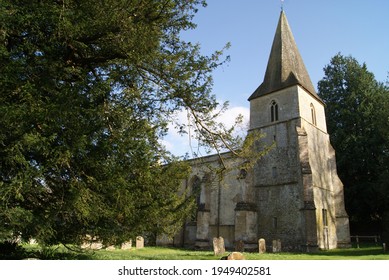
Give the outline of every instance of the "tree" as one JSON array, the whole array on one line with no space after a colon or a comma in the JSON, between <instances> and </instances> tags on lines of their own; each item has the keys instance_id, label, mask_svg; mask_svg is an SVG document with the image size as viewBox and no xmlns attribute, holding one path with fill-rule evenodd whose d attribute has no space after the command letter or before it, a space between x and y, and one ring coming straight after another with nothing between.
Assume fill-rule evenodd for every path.
<instances>
[{"instance_id":1,"label":"tree","mask_svg":"<svg viewBox=\"0 0 389 280\"><path fill-rule=\"evenodd\" d=\"M119 243L130 237L147 231L172 234L177 225L193 209L193 198L177 192L180 182L188 173L188 165L174 161L157 140L165 134L167 125L178 110L188 109L197 126L202 127L200 140L207 144L230 141L231 147L236 147L228 129L214 130L221 125L212 121L217 104L216 99L211 93L212 71L222 63L222 50L208 56L201 55L199 46L180 40L180 33L196 26L191 22L198 6L206 2L198 0L113 0L109 1L97 0L2 0L0 6L0 218L0 238L10 238L17 235L25 239L33 237L43 244L81 243L86 235L97 237L107 244Z\"/></svg>"},{"instance_id":2,"label":"tree","mask_svg":"<svg viewBox=\"0 0 389 280\"><path fill-rule=\"evenodd\" d=\"M368 222L375 221L381 222L385 213L389 210L389 124L389 88L382 83L376 81L373 74L367 70L366 64L359 64L356 59L350 56L346 57L338 53L324 69L325 76L318 84L319 94L326 104L327 124L332 143L337 153L337 164L339 175L345 186L345 199L347 211L351 217L351 221L366 225Z\"/></svg>"}]
</instances>

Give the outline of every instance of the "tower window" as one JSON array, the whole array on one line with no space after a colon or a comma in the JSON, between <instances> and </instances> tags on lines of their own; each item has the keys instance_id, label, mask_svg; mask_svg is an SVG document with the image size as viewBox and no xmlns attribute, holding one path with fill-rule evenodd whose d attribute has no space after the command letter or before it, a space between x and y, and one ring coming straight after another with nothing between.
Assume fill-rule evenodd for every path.
<instances>
[{"instance_id":1,"label":"tower window","mask_svg":"<svg viewBox=\"0 0 389 280\"><path fill-rule=\"evenodd\" d=\"M327 209L322 209L323 225L325 227L329 226L328 225Z\"/></svg>"},{"instance_id":2,"label":"tower window","mask_svg":"<svg viewBox=\"0 0 389 280\"><path fill-rule=\"evenodd\" d=\"M310 104L311 112L312 124L316 126L317 125L316 118L316 114L314 105L312 103Z\"/></svg>"},{"instance_id":3,"label":"tower window","mask_svg":"<svg viewBox=\"0 0 389 280\"><path fill-rule=\"evenodd\" d=\"M274 99L271 103L270 109L271 117L271 122L279 121L278 120L278 105Z\"/></svg>"}]
</instances>

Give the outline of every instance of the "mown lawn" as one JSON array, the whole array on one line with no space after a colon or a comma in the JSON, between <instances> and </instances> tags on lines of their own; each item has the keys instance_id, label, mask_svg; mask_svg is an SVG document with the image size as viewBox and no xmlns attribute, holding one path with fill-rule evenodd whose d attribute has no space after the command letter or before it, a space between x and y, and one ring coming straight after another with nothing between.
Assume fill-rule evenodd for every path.
<instances>
[{"instance_id":1,"label":"mown lawn","mask_svg":"<svg viewBox=\"0 0 389 280\"><path fill-rule=\"evenodd\" d=\"M36 245L26 245L25 248L27 253L26 256L29 257L44 259L68 259L111 260L216 260L221 258L214 255L212 251L197 251L173 248L155 247L146 247L142 249L120 250L109 251L105 250L99 250L84 252L72 252L63 247L54 247L43 249ZM389 253L383 253L382 247L371 246L371 247L344 249L339 249L327 251L320 251L316 253L289 253L285 252L279 253L268 253L262 254L245 252L244 254L247 260L389 260ZM225 255L229 253L227 251Z\"/></svg>"}]
</instances>

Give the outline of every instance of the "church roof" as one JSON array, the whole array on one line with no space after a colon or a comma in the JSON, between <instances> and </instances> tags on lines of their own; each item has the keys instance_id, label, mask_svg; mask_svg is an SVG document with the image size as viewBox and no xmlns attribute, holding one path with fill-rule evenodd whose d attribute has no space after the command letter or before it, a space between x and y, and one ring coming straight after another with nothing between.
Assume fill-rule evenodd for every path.
<instances>
[{"instance_id":1,"label":"church roof","mask_svg":"<svg viewBox=\"0 0 389 280\"><path fill-rule=\"evenodd\" d=\"M271 93L278 90L295 85L300 85L312 95L320 101L322 102L318 96L314 88L301 56L299 52L289 25L284 11L281 11L280 17L278 23L272 46L264 79L262 83L247 100L251 100L260 96Z\"/></svg>"}]
</instances>

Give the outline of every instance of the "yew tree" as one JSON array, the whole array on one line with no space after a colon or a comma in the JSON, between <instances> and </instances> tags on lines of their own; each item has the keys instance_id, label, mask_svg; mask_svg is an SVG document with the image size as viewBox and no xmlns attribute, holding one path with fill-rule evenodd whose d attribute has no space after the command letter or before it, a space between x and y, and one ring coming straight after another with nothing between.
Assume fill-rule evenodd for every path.
<instances>
[{"instance_id":1,"label":"yew tree","mask_svg":"<svg viewBox=\"0 0 389 280\"><path fill-rule=\"evenodd\" d=\"M201 54L199 45L184 41L179 37L182 32L195 27L192 21L198 7L206 6L203 0L1 0L0 6L0 240L18 236L26 240L33 237L43 244L80 243L86 235L97 237L105 243L118 244L134 235L146 232L174 234L175 230L192 209L193 201L187 194L178 192L180 181L188 175L188 168L184 163L176 162L158 141L166 132L167 126L176 112L186 109L193 117L204 144L227 143L230 138L227 130L213 130L215 109L219 106L211 92L212 81L211 72L225 60L221 50L207 56Z\"/></svg>"},{"instance_id":2,"label":"yew tree","mask_svg":"<svg viewBox=\"0 0 389 280\"><path fill-rule=\"evenodd\" d=\"M339 175L345 186L345 197L346 207L353 225L363 226L361 230L369 230L368 226L372 222L381 225L383 230L387 227L389 232L389 206L389 92L389 88L383 83L376 80L373 73L368 70L366 64L360 64L354 57L337 54L324 69L325 76L318 84L319 95L326 103L327 124L332 143L337 153L337 165ZM380 229L374 229L375 233Z\"/></svg>"}]
</instances>

